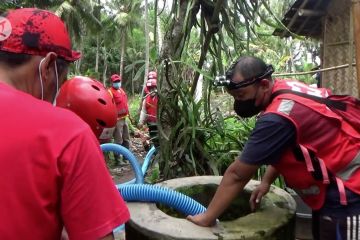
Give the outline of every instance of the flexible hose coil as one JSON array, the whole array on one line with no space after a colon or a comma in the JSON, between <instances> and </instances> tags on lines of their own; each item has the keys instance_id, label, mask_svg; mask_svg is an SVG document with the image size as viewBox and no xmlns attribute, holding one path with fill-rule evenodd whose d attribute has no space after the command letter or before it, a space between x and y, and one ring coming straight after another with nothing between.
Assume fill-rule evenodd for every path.
<instances>
[{"instance_id":1,"label":"flexible hose coil","mask_svg":"<svg viewBox=\"0 0 360 240\"><path fill-rule=\"evenodd\" d=\"M139 163L137 159L131 151L124 147L120 145L111 143L105 143L107 144L102 144L100 145L103 152L106 152L111 151L124 156L130 163L134 171L135 175L135 183L140 184L144 183L144 175L142 171Z\"/></svg>"},{"instance_id":2,"label":"flexible hose coil","mask_svg":"<svg viewBox=\"0 0 360 240\"><path fill-rule=\"evenodd\" d=\"M143 175L145 176L145 174L147 170L150 163L150 161L152 157L155 153L156 152L156 148L153 146L152 146L149 151L146 155L143 163L141 168L142 170Z\"/></svg>"},{"instance_id":3,"label":"flexible hose coil","mask_svg":"<svg viewBox=\"0 0 360 240\"><path fill-rule=\"evenodd\" d=\"M150 202L160 203L173 208L185 215L194 215L205 212L206 208L196 201L189 197L181 193L176 191L169 188L154 185L144 184L133 184L129 185L124 185L120 186L119 190L121 194L125 201Z\"/></svg>"},{"instance_id":4,"label":"flexible hose coil","mask_svg":"<svg viewBox=\"0 0 360 240\"><path fill-rule=\"evenodd\" d=\"M116 186L121 194L124 200L128 202L135 201L160 203L175 209L186 216L189 215L194 215L205 212L206 208L196 201L185 195L172 189L154 185L144 184L144 176L153 155L156 151L154 145L147 154L141 168L137 159L131 151L121 145L110 143L100 145L103 152L111 151L124 156L130 163L135 173L135 179L129 181L125 183L119 184ZM114 232L122 231L124 228L123 224L114 230ZM139 183L137 184L130 184L132 183Z\"/></svg>"},{"instance_id":5,"label":"flexible hose coil","mask_svg":"<svg viewBox=\"0 0 360 240\"><path fill-rule=\"evenodd\" d=\"M150 161L156 151L156 149L153 145L152 147L149 151L145 157L144 161L141 167L141 170L143 174L144 177L145 175L147 170L150 163ZM133 179L128 181L120 184L118 184L115 186L119 189L122 185L132 184L136 183L136 179L135 178Z\"/></svg>"}]
</instances>

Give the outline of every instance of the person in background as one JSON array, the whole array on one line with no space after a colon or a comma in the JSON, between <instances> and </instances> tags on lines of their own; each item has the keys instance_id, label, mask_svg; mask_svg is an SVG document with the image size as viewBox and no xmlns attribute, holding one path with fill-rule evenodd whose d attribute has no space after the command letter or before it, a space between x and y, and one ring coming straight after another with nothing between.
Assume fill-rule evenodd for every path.
<instances>
[{"instance_id":1,"label":"person in background","mask_svg":"<svg viewBox=\"0 0 360 240\"><path fill-rule=\"evenodd\" d=\"M1 19L5 26L1 28L0 49L0 100L1 118L0 133L0 188L1 192L0 205L0 239L60 239L62 230L65 226L70 239L113 239L112 230L129 219L129 213L107 170L99 144L89 126L79 117L71 111L53 106L58 90L66 79L69 64L81 57L80 53L72 50L69 36L65 26L61 19L51 12L33 8L23 8L6 12Z\"/></svg>"},{"instance_id":2,"label":"person in background","mask_svg":"<svg viewBox=\"0 0 360 240\"><path fill-rule=\"evenodd\" d=\"M152 71L148 73L148 78L146 83L146 87L145 91L146 95L142 102L142 107L140 115L138 127L142 129L145 122L149 128L149 132L150 138L153 143L156 147L158 146L157 121L158 96L157 89L157 73L154 71Z\"/></svg>"},{"instance_id":3,"label":"person in background","mask_svg":"<svg viewBox=\"0 0 360 240\"><path fill-rule=\"evenodd\" d=\"M121 76L117 75L118 74L113 74L111 77L112 87L109 88L109 91L113 97L114 100L117 108L117 113L118 117L114 133L114 137L115 143L123 146L129 149L130 147L130 138L129 129L128 125L126 121L126 118L129 114L128 101L126 92L121 88L121 84L122 80Z\"/></svg>"},{"instance_id":4,"label":"person in background","mask_svg":"<svg viewBox=\"0 0 360 240\"><path fill-rule=\"evenodd\" d=\"M241 154L227 169L214 197L205 213L194 216L188 216L188 220L202 226L210 226L240 193L261 165L269 165L260 185L255 189L250 199L250 203L253 209L260 203L262 196L268 192L271 184L282 173L288 187L293 188L304 201L308 205L313 209L313 231L314 239L326 240L353 239L359 239L360 226L359 222L360 208L360 132L325 105L308 98L294 94L294 92L326 98L329 94L329 90L322 88L313 88L294 80L272 79L273 69L271 65L266 65L261 59L253 57L240 57L236 63L226 73L228 81L226 85L227 92L234 98L234 110L240 117L250 117L259 114L256 124Z\"/></svg>"}]
</instances>

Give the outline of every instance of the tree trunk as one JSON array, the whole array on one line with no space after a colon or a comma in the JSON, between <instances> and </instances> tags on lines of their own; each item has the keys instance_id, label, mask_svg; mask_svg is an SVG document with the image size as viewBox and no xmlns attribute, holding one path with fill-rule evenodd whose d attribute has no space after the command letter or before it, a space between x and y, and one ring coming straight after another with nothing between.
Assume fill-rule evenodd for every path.
<instances>
[{"instance_id":1,"label":"tree trunk","mask_svg":"<svg viewBox=\"0 0 360 240\"><path fill-rule=\"evenodd\" d=\"M97 34L96 41L97 44L96 51L95 67L95 72L98 74L99 70L98 72L99 64L99 51L100 45L99 47L100 43L99 38L99 34ZM98 77L100 76L96 76Z\"/></svg>"},{"instance_id":2,"label":"tree trunk","mask_svg":"<svg viewBox=\"0 0 360 240\"><path fill-rule=\"evenodd\" d=\"M292 49L292 42L293 41L289 40L289 54L288 67L287 71L290 72L295 71L294 64L293 54Z\"/></svg>"},{"instance_id":3,"label":"tree trunk","mask_svg":"<svg viewBox=\"0 0 360 240\"><path fill-rule=\"evenodd\" d=\"M211 39L214 35L216 33L220 30L218 25L219 21L219 16L221 8L223 4L224 0L217 0L213 10L210 22L208 22L208 29L204 43L201 50L201 54L200 59L198 63L197 68L200 69L202 68L206 58L207 51L208 51L211 40ZM197 70L195 74L192 87L191 90L191 94L194 94L200 74Z\"/></svg>"},{"instance_id":4,"label":"tree trunk","mask_svg":"<svg viewBox=\"0 0 360 240\"><path fill-rule=\"evenodd\" d=\"M143 86L140 99L142 99L144 95L144 91L146 84L148 74L149 70L149 36L148 17L148 2L149 1L145 0L145 25L144 23L145 27L145 66L144 77ZM138 112L140 114L142 107L142 101L140 101Z\"/></svg>"},{"instance_id":5,"label":"tree trunk","mask_svg":"<svg viewBox=\"0 0 360 240\"><path fill-rule=\"evenodd\" d=\"M80 73L81 64L82 62L82 58L81 58L75 62L75 71L76 73ZM82 53L83 45L83 39L81 38L80 42L80 46L79 48Z\"/></svg>"},{"instance_id":6,"label":"tree trunk","mask_svg":"<svg viewBox=\"0 0 360 240\"><path fill-rule=\"evenodd\" d=\"M163 35L161 31L160 20L160 16L158 16L158 0L156 0L155 3L155 20L154 33L155 37L154 38L155 46L157 50L157 56L159 56L160 55L163 43L162 44L163 39Z\"/></svg>"},{"instance_id":7,"label":"tree trunk","mask_svg":"<svg viewBox=\"0 0 360 240\"><path fill-rule=\"evenodd\" d=\"M132 68L131 83L131 91L133 97L135 93L134 92L134 74L135 68Z\"/></svg>"},{"instance_id":8,"label":"tree trunk","mask_svg":"<svg viewBox=\"0 0 360 240\"><path fill-rule=\"evenodd\" d=\"M160 21L160 17L158 16L156 17L157 27L157 32L158 44L157 42L158 46L158 54L160 54L162 50L163 44L163 33L162 33L160 25L159 26Z\"/></svg>"},{"instance_id":9,"label":"tree trunk","mask_svg":"<svg viewBox=\"0 0 360 240\"><path fill-rule=\"evenodd\" d=\"M148 17L148 2L149 1L145 0L145 65L144 82L144 87L146 83L147 77L149 70L149 47L150 49L149 42L149 34Z\"/></svg>"},{"instance_id":10,"label":"tree trunk","mask_svg":"<svg viewBox=\"0 0 360 240\"><path fill-rule=\"evenodd\" d=\"M178 94L173 92L175 86L170 86L175 82L179 82L180 80L178 75L175 76L175 71L172 71L172 65L166 60L170 59L173 61L179 60L184 49L185 42L189 37L190 32L196 21L196 15L199 10L198 0L182 0L174 2L180 6L175 6L172 11L172 19L169 19L171 22L164 36L164 40L162 44L159 44L160 53L158 63L165 63L164 71L161 72L162 77L158 76L161 84L158 84L159 97L158 106L158 136L160 145L159 152L159 166L165 177L169 174L170 164L174 159L172 145L170 138L171 132L176 123L171 119L176 119L179 113L174 111L169 105L169 103L174 101L174 99L178 98ZM159 33L159 40L161 37Z\"/></svg>"},{"instance_id":11,"label":"tree trunk","mask_svg":"<svg viewBox=\"0 0 360 240\"><path fill-rule=\"evenodd\" d=\"M81 63L81 57L80 59L76 61L75 66L75 71L76 73L80 73Z\"/></svg>"},{"instance_id":12,"label":"tree trunk","mask_svg":"<svg viewBox=\"0 0 360 240\"><path fill-rule=\"evenodd\" d=\"M186 16L188 4L193 1L180 1L179 5L180 3L179 11L178 15L174 17L171 24L170 25L169 29L165 34L163 43L163 47L161 50L160 59L163 60L169 58L173 59L174 60L178 60L181 56L183 45L181 45L184 36L184 31L183 33L184 25L187 23ZM186 34L189 34L189 30L188 33Z\"/></svg>"},{"instance_id":13,"label":"tree trunk","mask_svg":"<svg viewBox=\"0 0 360 240\"><path fill-rule=\"evenodd\" d=\"M106 46L104 46L104 57L103 55L104 61L104 68L103 75L102 79L103 77L103 82L104 86L106 86L107 74L107 70L108 66L107 61L107 53Z\"/></svg>"},{"instance_id":14,"label":"tree trunk","mask_svg":"<svg viewBox=\"0 0 360 240\"><path fill-rule=\"evenodd\" d=\"M96 52L95 67L96 77L100 80L99 66L100 48L100 33L99 31L96 35ZM101 21L101 15L100 11L101 9L100 4L101 4L100 0L98 0L97 3L97 4L93 10L94 14L94 15L98 21ZM92 2L91 5L93 4Z\"/></svg>"},{"instance_id":15,"label":"tree trunk","mask_svg":"<svg viewBox=\"0 0 360 240\"><path fill-rule=\"evenodd\" d=\"M120 56L120 66L119 73L122 78L123 75L123 71L125 50L126 40L125 42L126 38L125 31L122 31L121 35L121 39Z\"/></svg>"},{"instance_id":16,"label":"tree trunk","mask_svg":"<svg viewBox=\"0 0 360 240\"><path fill-rule=\"evenodd\" d=\"M159 38L157 33L158 29L157 31L158 25L158 0L155 0L154 13L155 18L154 31L154 46L156 50L157 56L160 52L158 46L158 41L157 39Z\"/></svg>"}]
</instances>

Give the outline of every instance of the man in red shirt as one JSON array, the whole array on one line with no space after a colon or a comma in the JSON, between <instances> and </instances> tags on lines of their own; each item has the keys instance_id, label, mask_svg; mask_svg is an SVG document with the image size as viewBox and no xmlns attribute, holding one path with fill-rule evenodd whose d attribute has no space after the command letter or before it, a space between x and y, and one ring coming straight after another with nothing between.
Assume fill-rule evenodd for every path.
<instances>
[{"instance_id":1,"label":"man in red shirt","mask_svg":"<svg viewBox=\"0 0 360 240\"><path fill-rule=\"evenodd\" d=\"M66 109L56 108L50 104L54 100L59 88L66 79L68 64L80 58L80 53L71 50L71 43L65 26L57 16L48 11L24 8L10 11L1 18L6 21L5 37L0 38L0 107L1 111L0 140L0 239L60 239L62 228L66 228L70 239L113 239L112 230L129 219L129 212L107 171L99 144L89 126L73 113Z\"/></svg>"},{"instance_id":2,"label":"man in red shirt","mask_svg":"<svg viewBox=\"0 0 360 240\"><path fill-rule=\"evenodd\" d=\"M150 71L148 75L148 79L146 83L146 89L145 91L147 94L144 99L142 103L142 107L139 120L139 125L138 123L139 128L142 128L144 123L146 123L149 129L149 133L151 140L155 146L158 146L158 140L157 131L158 133L157 124L157 112L158 104L157 81L157 73L154 71Z\"/></svg>"},{"instance_id":3,"label":"man in red shirt","mask_svg":"<svg viewBox=\"0 0 360 240\"><path fill-rule=\"evenodd\" d=\"M129 129L126 120L126 118L129 114L128 102L127 95L123 89L122 90L121 85L122 77L114 73L111 77L112 86L109 90L109 91L113 97L117 108L118 117L115 130L114 133L114 137L115 143L116 143L125 147L129 149L130 147L130 140Z\"/></svg>"}]
</instances>

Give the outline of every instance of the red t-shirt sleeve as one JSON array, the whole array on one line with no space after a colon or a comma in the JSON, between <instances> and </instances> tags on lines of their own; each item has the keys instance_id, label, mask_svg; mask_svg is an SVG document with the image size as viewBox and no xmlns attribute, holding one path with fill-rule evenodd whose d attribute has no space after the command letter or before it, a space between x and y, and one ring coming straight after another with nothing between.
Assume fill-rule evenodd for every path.
<instances>
[{"instance_id":1,"label":"red t-shirt sleeve","mask_svg":"<svg viewBox=\"0 0 360 240\"><path fill-rule=\"evenodd\" d=\"M61 213L65 227L69 235L70 239L97 239L105 236L118 226L126 222L129 218L129 211L117 189L116 188L106 167L102 152L97 141L90 130L86 129L72 139L63 151L60 157L59 164L59 169L62 181L61 198Z\"/></svg>"}]
</instances>

